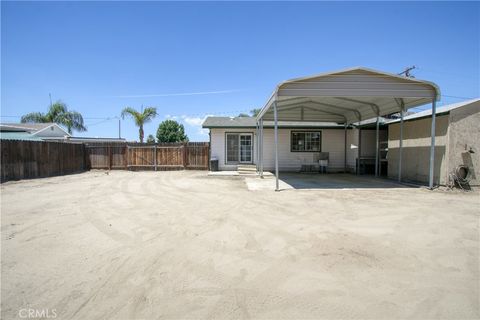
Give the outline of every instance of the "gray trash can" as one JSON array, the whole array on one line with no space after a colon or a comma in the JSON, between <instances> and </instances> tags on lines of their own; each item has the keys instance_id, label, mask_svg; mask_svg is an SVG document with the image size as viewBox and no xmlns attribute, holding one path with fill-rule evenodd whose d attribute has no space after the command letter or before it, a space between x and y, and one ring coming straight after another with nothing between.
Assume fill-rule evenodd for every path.
<instances>
[{"instance_id":1,"label":"gray trash can","mask_svg":"<svg viewBox=\"0 0 480 320\"><path fill-rule=\"evenodd\" d=\"M210 171L216 171L220 170L218 168L218 159L214 158L213 157L210 161Z\"/></svg>"}]
</instances>

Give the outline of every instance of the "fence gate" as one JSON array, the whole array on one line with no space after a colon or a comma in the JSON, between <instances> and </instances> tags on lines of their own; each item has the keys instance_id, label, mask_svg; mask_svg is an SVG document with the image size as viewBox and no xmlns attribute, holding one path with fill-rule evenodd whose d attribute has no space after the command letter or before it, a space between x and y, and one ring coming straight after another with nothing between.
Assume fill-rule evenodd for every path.
<instances>
[{"instance_id":1,"label":"fence gate","mask_svg":"<svg viewBox=\"0 0 480 320\"><path fill-rule=\"evenodd\" d=\"M179 144L177 143L153 144L92 144L86 145L87 155L87 160L91 169L110 169L149 170L171 170L192 169L207 170L209 158L209 143L189 142L191 143Z\"/></svg>"}]
</instances>

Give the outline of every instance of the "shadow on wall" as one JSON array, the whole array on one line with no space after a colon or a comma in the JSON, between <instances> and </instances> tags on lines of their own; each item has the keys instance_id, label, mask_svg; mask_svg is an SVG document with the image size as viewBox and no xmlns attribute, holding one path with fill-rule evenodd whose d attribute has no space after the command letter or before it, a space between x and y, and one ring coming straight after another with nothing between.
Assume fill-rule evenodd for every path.
<instances>
[{"instance_id":1,"label":"shadow on wall","mask_svg":"<svg viewBox=\"0 0 480 320\"><path fill-rule=\"evenodd\" d=\"M419 146L415 147L403 147L402 156L402 179L405 181L412 181L426 184L429 182L430 158L430 146ZM435 153L434 178L434 184L446 184L445 163L445 146L435 146ZM398 176L398 154L399 148L390 148L388 152L388 177L396 180Z\"/></svg>"}]
</instances>

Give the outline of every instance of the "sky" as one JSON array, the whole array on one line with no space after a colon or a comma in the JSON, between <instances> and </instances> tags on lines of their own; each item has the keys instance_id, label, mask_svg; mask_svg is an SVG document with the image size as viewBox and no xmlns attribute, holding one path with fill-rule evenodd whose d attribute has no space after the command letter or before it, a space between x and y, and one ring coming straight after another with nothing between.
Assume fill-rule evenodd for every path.
<instances>
[{"instance_id":1,"label":"sky","mask_svg":"<svg viewBox=\"0 0 480 320\"><path fill-rule=\"evenodd\" d=\"M158 116L145 126L145 135L155 134L159 123L166 119L175 119L183 124L190 141L208 141L208 132L201 129L201 123L207 115L234 116L262 106L279 82L292 78L359 66L397 73L412 65L418 66L413 72L416 78L432 81L440 86L442 94L440 106L480 96L480 3L467 2L190 2L1 2L1 122L18 122L21 115L35 111L46 112L50 103L49 93L54 101L61 100L84 117L88 132L73 135L96 137L118 137L118 117L125 106L140 109L149 106L157 107ZM121 121L121 135L128 140L138 140L138 130L130 118Z\"/></svg>"}]
</instances>

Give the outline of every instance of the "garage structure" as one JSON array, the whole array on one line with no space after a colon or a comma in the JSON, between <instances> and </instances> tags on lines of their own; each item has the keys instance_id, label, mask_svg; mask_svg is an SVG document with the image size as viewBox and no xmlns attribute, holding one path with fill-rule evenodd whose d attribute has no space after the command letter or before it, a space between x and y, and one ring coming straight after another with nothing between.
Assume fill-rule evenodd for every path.
<instances>
[{"instance_id":1,"label":"garage structure","mask_svg":"<svg viewBox=\"0 0 480 320\"><path fill-rule=\"evenodd\" d=\"M435 126L436 103L440 98L440 90L438 86L431 82L404 77L393 74L361 67L348 69L285 81L278 85L256 118L256 129L258 137L258 172L263 178L264 164L264 121L273 121L276 190L279 190L279 167L278 148L279 144L278 125L279 121L315 122L331 122L343 124L345 131L344 150L347 154L347 127L355 123L360 123L366 119L376 118L375 176L379 173L379 131L380 117L394 113L400 113L400 123L398 165L398 180L401 181L402 175L403 120L405 111L411 108L431 103L432 111L430 142L429 177L429 187L434 188ZM358 155L362 154L361 126L358 132ZM357 159L358 173L361 163Z\"/></svg>"}]
</instances>

